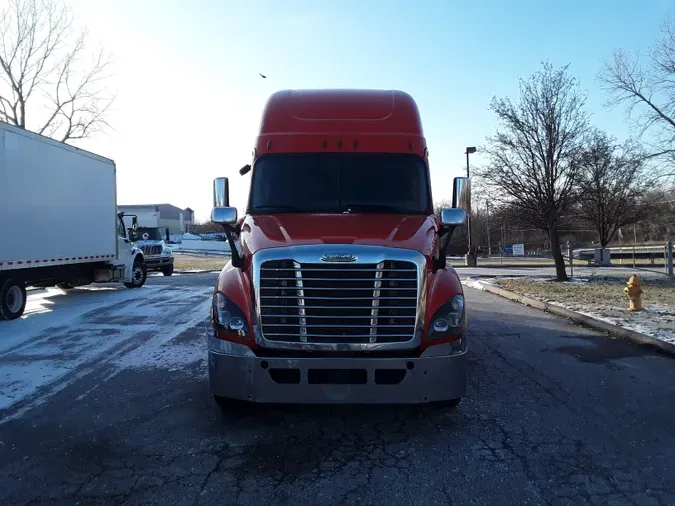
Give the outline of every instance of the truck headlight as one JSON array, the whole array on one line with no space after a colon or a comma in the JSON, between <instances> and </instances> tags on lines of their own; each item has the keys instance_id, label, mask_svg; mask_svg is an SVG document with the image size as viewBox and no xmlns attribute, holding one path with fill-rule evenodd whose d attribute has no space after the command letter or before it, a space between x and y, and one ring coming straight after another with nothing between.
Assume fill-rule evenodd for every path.
<instances>
[{"instance_id":1,"label":"truck headlight","mask_svg":"<svg viewBox=\"0 0 675 506\"><path fill-rule=\"evenodd\" d=\"M172 256L172 249L170 248L165 248L167 247L163 248L163 253L162 251L163 256Z\"/></svg>"},{"instance_id":2,"label":"truck headlight","mask_svg":"<svg viewBox=\"0 0 675 506\"><path fill-rule=\"evenodd\" d=\"M215 293L212 300L211 318L214 329L233 334L242 337L249 337L250 333L247 320L242 310L222 293Z\"/></svg>"},{"instance_id":3,"label":"truck headlight","mask_svg":"<svg viewBox=\"0 0 675 506\"><path fill-rule=\"evenodd\" d=\"M434 315L431 321L429 332L429 338L434 340L447 338L460 335L465 323L465 312L464 297L460 294L454 296L451 300L445 303Z\"/></svg>"}]
</instances>

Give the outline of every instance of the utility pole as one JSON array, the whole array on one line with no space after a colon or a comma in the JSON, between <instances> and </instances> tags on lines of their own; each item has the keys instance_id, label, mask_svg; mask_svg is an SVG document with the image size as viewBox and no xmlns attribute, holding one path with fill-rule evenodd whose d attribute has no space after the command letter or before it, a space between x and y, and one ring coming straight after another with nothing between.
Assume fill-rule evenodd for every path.
<instances>
[{"instance_id":1,"label":"utility pole","mask_svg":"<svg viewBox=\"0 0 675 506\"><path fill-rule=\"evenodd\" d=\"M506 232L505 221L502 221L502 244L504 248L506 245L506 241L507 237L506 236Z\"/></svg>"},{"instance_id":2,"label":"utility pole","mask_svg":"<svg viewBox=\"0 0 675 506\"><path fill-rule=\"evenodd\" d=\"M486 222L487 235L488 249L488 257L491 257L491 247L490 222L489 205L490 207L489 200L487 201L486 202L486 209L487 213Z\"/></svg>"},{"instance_id":3,"label":"utility pole","mask_svg":"<svg viewBox=\"0 0 675 506\"><path fill-rule=\"evenodd\" d=\"M470 178L470 170L469 155L476 152L476 147L467 147L465 152L466 156L466 170L467 178ZM469 250L469 254L471 251L471 217L469 213L467 224L468 240Z\"/></svg>"},{"instance_id":4,"label":"utility pole","mask_svg":"<svg viewBox=\"0 0 675 506\"><path fill-rule=\"evenodd\" d=\"M476 266L476 257L472 254L471 233L471 214L469 211L467 218L468 249L468 251L465 262L466 262L467 266ZM469 155L476 152L476 146L472 147L466 147L465 153L466 155L466 177L470 179L470 174Z\"/></svg>"},{"instance_id":5,"label":"utility pole","mask_svg":"<svg viewBox=\"0 0 675 506\"><path fill-rule=\"evenodd\" d=\"M635 224L633 225L634 233L633 253L633 267L635 270L636 266L636 247L637 241L636 228Z\"/></svg>"}]
</instances>

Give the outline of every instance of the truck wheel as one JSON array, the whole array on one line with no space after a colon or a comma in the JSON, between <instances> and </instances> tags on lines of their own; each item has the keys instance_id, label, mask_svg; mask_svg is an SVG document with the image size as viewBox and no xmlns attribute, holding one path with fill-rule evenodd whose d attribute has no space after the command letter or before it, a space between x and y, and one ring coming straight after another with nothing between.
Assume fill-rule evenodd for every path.
<instances>
[{"instance_id":1,"label":"truck wheel","mask_svg":"<svg viewBox=\"0 0 675 506\"><path fill-rule=\"evenodd\" d=\"M164 276L170 276L173 274L174 270L174 266L173 264L169 266L162 269L162 272Z\"/></svg>"},{"instance_id":2,"label":"truck wheel","mask_svg":"<svg viewBox=\"0 0 675 506\"><path fill-rule=\"evenodd\" d=\"M11 320L19 318L24 312L26 304L26 291L24 281L9 279L0 287L0 319Z\"/></svg>"},{"instance_id":3,"label":"truck wheel","mask_svg":"<svg viewBox=\"0 0 675 506\"><path fill-rule=\"evenodd\" d=\"M144 262L140 261L135 261L133 265L132 272L132 278L131 282L125 282L124 285L128 288L139 288L143 286L147 278L147 268Z\"/></svg>"}]
</instances>

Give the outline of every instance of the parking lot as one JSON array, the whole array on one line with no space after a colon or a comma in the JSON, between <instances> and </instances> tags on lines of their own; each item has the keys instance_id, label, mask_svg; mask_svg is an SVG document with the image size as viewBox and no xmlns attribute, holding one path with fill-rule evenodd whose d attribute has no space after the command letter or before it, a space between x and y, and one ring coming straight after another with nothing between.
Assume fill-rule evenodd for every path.
<instances>
[{"instance_id":1,"label":"parking lot","mask_svg":"<svg viewBox=\"0 0 675 506\"><path fill-rule=\"evenodd\" d=\"M0 323L0 503L9 504L469 504L675 504L675 361L647 350L574 326L562 320L483 292L468 289L470 361L468 394L458 408L377 406L256 406L222 413L211 400L206 375L206 317L216 273L150 278L140 291L114 287L81 288L68 293L56 290L31 293L25 319Z\"/></svg>"}]
</instances>

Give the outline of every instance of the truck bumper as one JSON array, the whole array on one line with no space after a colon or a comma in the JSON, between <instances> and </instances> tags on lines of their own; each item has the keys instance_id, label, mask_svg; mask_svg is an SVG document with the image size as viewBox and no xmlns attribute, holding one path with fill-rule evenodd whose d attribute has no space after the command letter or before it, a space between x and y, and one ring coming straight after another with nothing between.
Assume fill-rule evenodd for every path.
<instances>
[{"instance_id":1,"label":"truck bumper","mask_svg":"<svg viewBox=\"0 0 675 506\"><path fill-rule=\"evenodd\" d=\"M145 257L145 263L148 270L159 270L173 265L174 261L174 257Z\"/></svg>"},{"instance_id":2,"label":"truck bumper","mask_svg":"<svg viewBox=\"0 0 675 506\"><path fill-rule=\"evenodd\" d=\"M211 390L216 396L262 403L310 403L329 404L333 403L402 404L426 403L458 399L464 396L466 388L467 349L465 341L457 352L449 346L441 345L431 347L422 356L415 358L377 358L361 357L339 358L324 357L316 358L267 358L255 356L247 347L209 336L209 374ZM446 354L439 353L441 347L445 347Z\"/></svg>"}]
</instances>

